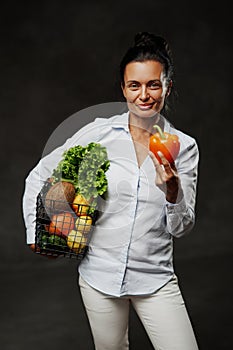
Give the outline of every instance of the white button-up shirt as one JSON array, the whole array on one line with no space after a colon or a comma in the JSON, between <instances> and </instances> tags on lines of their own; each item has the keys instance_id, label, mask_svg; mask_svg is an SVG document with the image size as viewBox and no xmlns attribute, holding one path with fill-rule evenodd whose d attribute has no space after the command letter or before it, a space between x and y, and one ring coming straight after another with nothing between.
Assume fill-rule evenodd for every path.
<instances>
[{"instance_id":1,"label":"white button-up shirt","mask_svg":"<svg viewBox=\"0 0 233 350\"><path fill-rule=\"evenodd\" d=\"M181 145L176 164L184 195L182 200L175 205L167 202L164 194L155 184L156 171L149 154L139 168L134 145L129 129L129 112L106 119L99 117L68 139L64 145L58 148L42 159L27 177L23 201L24 217L27 230L27 243L35 243L35 226L36 198L45 180L51 176L53 170L61 159L62 155L65 150L78 144L85 146L90 142L97 142L106 147L111 166L106 173L108 184L107 198L100 201L100 210L101 214L97 221L87 253L79 266L79 272L84 280L99 291L113 296L136 295L144 295L153 293L167 283L172 277L174 273L173 264L173 237L179 237L190 231L195 221L195 203L198 160L198 149L195 140L191 137L173 128L165 118L164 121L164 131L178 135Z\"/></svg>"}]
</instances>

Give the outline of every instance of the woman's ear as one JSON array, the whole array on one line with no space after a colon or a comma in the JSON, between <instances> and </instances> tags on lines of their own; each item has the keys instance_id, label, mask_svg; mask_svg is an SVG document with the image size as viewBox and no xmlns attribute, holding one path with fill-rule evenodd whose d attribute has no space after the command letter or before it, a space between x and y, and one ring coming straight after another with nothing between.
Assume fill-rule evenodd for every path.
<instances>
[{"instance_id":1,"label":"woman's ear","mask_svg":"<svg viewBox=\"0 0 233 350\"><path fill-rule=\"evenodd\" d=\"M168 97L170 95L173 84L172 80L170 80L170 81L167 88L166 97Z\"/></svg>"},{"instance_id":2,"label":"woman's ear","mask_svg":"<svg viewBox=\"0 0 233 350\"><path fill-rule=\"evenodd\" d=\"M125 86L122 82L121 84L121 88L124 98L125 96Z\"/></svg>"}]
</instances>

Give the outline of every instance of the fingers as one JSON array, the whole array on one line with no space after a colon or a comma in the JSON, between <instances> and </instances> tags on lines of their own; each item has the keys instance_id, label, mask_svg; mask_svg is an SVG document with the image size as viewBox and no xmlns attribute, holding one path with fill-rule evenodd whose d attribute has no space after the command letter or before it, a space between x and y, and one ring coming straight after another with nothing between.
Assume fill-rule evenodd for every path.
<instances>
[{"instance_id":1,"label":"fingers","mask_svg":"<svg viewBox=\"0 0 233 350\"><path fill-rule=\"evenodd\" d=\"M162 153L162 152L159 151L158 154L161 160L163 166L166 172L170 175L171 175L175 172L174 171L176 172L177 170L174 162L172 163L169 162Z\"/></svg>"},{"instance_id":2,"label":"fingers","mask_svg":"<svg viewBox=\"0 0 233 350\"><path fill-rule=\"evenodd\" d=\"M153 162L156 169L160 167L160 164L158 160L155 156L153 152L149 151L149 155L151 158Z\"/></svg>"},{"instance_id":3,"label":"fingers","mask_svg":"<svg viewBox=\"0 0 233 350\"><path fill-rule=\"evenodd\" d=\"M158 155L161 160L162 164L160 164L160 163L156 157L153 152L149 151L149 154L153 162L157 172L159 172L160 175L164 174L164 170L168 176L173 176L175 171L175 174L177 170L176 167L174 163L169 163L169 162L160 151L156 153L158 154Z\"/></svg>"}]
</instances>

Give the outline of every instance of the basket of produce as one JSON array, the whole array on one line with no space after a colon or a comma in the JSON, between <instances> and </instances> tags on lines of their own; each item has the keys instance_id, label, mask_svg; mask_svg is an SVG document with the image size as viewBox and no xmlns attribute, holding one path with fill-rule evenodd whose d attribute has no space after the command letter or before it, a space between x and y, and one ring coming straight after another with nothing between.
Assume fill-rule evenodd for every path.
<instances>
[{"instance_id":1,"label":"basket of produce","mask_svg":"<svg viewBox=\"0 0 233 350\"><path fill-rule=\"evenodd\" d=\"M57 167L53 172L51 177L45 183L37 198L36 229L36 233L35 252L44 255L73 257L79 259L83 258L88 248L88 245L91 239L96 221L98 217L98 199L105 196L107 189L107 179L105 174L108 169L110 164L107 158L106 148L96 143L91 143L84 147L79 145L75 146L64 152L63 157Z\"/></svg>"}]
</instances>

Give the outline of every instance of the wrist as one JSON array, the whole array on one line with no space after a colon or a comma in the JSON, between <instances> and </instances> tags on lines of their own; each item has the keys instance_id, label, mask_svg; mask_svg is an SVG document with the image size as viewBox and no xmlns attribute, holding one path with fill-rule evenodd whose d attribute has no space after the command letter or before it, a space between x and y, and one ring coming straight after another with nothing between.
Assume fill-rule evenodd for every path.
<instances>
[{"instance_id":1,"label":"wrist","mask_svg":"<svg viewBox=\"0 0 233 350\"><path fill-rule=\"evenodd\" d=\"M180 202L182 200L183 196L183 192L182 188L180 188L176 191L170 192L168 191L166 195L166 201L172 204L176 204Z\"/></svg>"}]
</instances>

